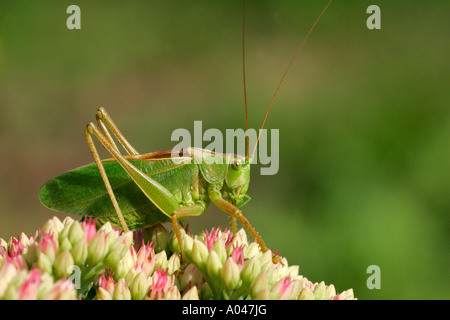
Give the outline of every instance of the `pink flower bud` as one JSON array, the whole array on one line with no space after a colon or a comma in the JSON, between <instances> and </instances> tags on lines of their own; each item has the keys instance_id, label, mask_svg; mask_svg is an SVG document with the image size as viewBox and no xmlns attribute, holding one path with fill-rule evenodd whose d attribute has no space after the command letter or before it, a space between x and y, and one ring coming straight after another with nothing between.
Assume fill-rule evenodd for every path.
<instances>
[{"instance_id":1,"label":"pink flower bud","mask_svg":"<svg viewBox=\"0 0 450 320\"><path fill-rule=\"evenodd\" d=\"M290 277L286 277L282 279L281 279L274 284L271 290L271 298L277 300L287 300L291 297L294 287L294 281L291 280Z\"/></svg>"},{"instance_id":2,"label":"pink flower bud","mask_svg":"<svg viewBox=\"0 0 450 320\"><path fill-rule=\"evenodd\" d=\"M29 276L27 280L21 285L18 291L18 299L21 300L35 300L37 295L37 290L41 282L40 275L41 277L41 271L36 269L32 269L29 274Z\"/></svg>"},{"instance_id":3,"label":"pink flower bud","mask_svg":"<svg viewBox=\"0 0 450 320\"><path fill-rule=\"evenodd\" d=\"M242 268L244 265L244 257L243 246L237 247L238 246L234 246L232 251L231 256L235 263L240 264L238 265Z\"/></svg>"},{"instance_id":4,"label":"pink flower bud","mask_svg":"<svg viewBox=\"0 0 450 320\"><path fill-rule=\"evenodd\" d=\"M84 220L81 224L81 226L83 230L85 235L88 242L95 236L97 232L96 227L97 218L93 220L92 221L92 217L91 216L88 220Z\"/></svg>"},{"instance_id":5,"label":"pink flower bud","mask_svg":"<svg viewBox=\"0 0 450 320\"><path fill-rule=\"evenodd\" d=\"M57 251L57 245L54 240L53 235L50 233L43 232L39 241L39 246L38 248L40 253L42 253L47 256L50 262L54 263L55 259L55 255Z\"/></svg>"},{"instance_id":6,"label":"pink flower bud","mask_svg":"<svg viewBox=\"0 0 450 320\"><path fill-rule=\"evenodd\" d=\"M103 288L105 290L112 296L115 288L115 282L111 273L106 279L105 273L103 273L100 278L99 281L98 286L99 288Z\"/></svg>"},{"instance_id":7,"label":"pink flower bud","mask_svg":"<svg viewBox=\"0 0 450 320\"><path fill-rule=\"evenodd\" d=\"M73 300L77 299L77 292L73 284L65 279L61 279L55 283L52 289L48 292L47 292L43 298L45 300Z\"/></svg>"},{"instance_id":8,"label":"pink flower bud","mask_svg":"<svg viewBox=\"0 0 450 320\"><path fill-rule=\"evenodd\" d=\"M11 257L19 256L22 252L24 248L24 246L19 240L14 237L11 237L8 247L9 247L8 253L10 256Z\"/></svg>"}]
</instances>

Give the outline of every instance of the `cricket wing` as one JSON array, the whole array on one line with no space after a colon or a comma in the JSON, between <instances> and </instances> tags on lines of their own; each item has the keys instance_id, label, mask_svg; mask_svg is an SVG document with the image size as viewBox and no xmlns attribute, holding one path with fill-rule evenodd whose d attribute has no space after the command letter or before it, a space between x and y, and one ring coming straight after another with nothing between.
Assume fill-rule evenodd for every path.
<instances>
[{"instance_id":1,"label":"cricket wing","mask_svg":"<svg viewBox=\"0 0 450 320\"><path fill-rule=\"evenodd\" d=\"M52 210L76 215L97 217L102 221L109 221L118 224L116 214L97 166L93 163L64 173L50 180L41 187L39 197L42 204ZM128 226L133 230L140 229L161 222L167 221L169 217L161 212L155 205L141 190L117 162L113 161L102 161L112 188ZM182 187L189 185L192 178L192 168L185 164L175 164L169 159L152 159L150 160L130 160L131 163L143 172L157 181L174 194L181 194Z\"/></svg>"}]
</instances>

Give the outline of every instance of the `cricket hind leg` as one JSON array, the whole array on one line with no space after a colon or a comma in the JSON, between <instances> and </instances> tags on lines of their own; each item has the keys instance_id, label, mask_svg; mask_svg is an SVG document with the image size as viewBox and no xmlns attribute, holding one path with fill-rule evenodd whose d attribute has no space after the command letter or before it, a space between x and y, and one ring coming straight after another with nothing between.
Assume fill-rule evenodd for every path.
<instances>
[{"instance_id":1,"label":"cricket hind leg","mask_svg":"<svg viewBox=\"0 0 450 320\"><path fill-rule=\"evenodd\" d=\"M114 147L117 152L120 152L112 137L108 130L109 129L120 143L129 155L138 155L139 153L126 139L119 129L110 116L103 107L102 107L97 110L96 114L96 118L98 125L102 132L104 136L109 142L112 147Z\"/></svg>"},{"instance_id":2,"label":"cricket hind leg","mask_svg":"<svg viewBox=\"0 0 450 320\"><path fill-rule=\"evenodd\" d=\"M168 190L162 185L145 174L126 159L111 142L101 131L97 126L91 122L87 126L85 130L86 141L87 141L106 187L112 202L118 218L124 230L128 230L125 220L115 197L109 181L91 136L95 136L97 140L101 143L121 166L149 200L164 214L168 217L171 217L171 213L178 209L180 205L179 200Z\"/></svg>"},{"instance_id":3,"label":"cricket hind leg","mask_svg":"<svg viewBox=\"0 0 450 320\"><path fill-rule=\"evenodd\" d=\"M93 140L91 136L95 130L93 130L94 126L93 123L89 123L84 131L86 140L95 162L98 168L103 181L117 216L119 220L123 230L125 232L129 231L128 227L126 223L121 210L118 203L113 191L105 170ZM106 139L102 135L101 138ZM98 135L95 135L97 138L98 140Z\"/></svg>"}]
</instances>

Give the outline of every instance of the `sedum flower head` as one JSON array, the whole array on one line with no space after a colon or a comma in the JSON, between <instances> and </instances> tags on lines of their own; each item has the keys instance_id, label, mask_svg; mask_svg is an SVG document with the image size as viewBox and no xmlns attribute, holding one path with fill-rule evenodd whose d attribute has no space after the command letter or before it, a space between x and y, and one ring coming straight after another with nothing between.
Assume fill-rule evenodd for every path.
<instances>
[{"instance_id":1,"label":"sedum flower head","mask_svg":"<svg viewBox=\"0 0 450 320\"><path fill-rule=\"evenodd\" d=\"M73 284L64 279L55 282L53 277L46 273L36 268L32 268L29 270L23 269L19 269L11 262L2 263L0 270L0 299L11 300L71 300L77 298L77 294Z\"/></svg>"},{"instance_id":2,"label":"sedum flower head","mask_svg":"<svg viewBox=\"0 0 450 320\"><path fill-rule=\"evenodd\" d=\"M290 266L284 257L280 263L273 264L272 251L262 252L256 242L249 242L243 228L234 234L228 229L216 228L194 235L187 230L182 229L182 240L180 244L174 234L160 224L134 234L120 232L109 222L98 228L96 219L86 219L80 223L68 217L62 221L55 217L47 221L41 230L30 236L22 234L17 238L12 237L8 242L0 238L0 299L84 299L111 300L166 300L229 299L338 300L355 299L352 288L337 294L335 287L324 283L313 283L299 273L299 266Z\"/></svg>"},{"instance_id":3,"label":"sedum flower head","mask_svg":"<svg viewBox=\"0 0 450 320\"><path fill-rule=\"evenodd\" d=\"M34 293L39 291L40 286L45 286L49 291L50 296L55 299L72 298L72 294L66 294L65 291L76 292L74 297L84 298L94 286L94 281L106 270L115 266L125 255L130 249L132 242L132 232L122 234L107 224L98 230L95 225L96 221L89 219L80 223L68 217L62 222L55 217L45 223L42 229L37 231L35 235L28 237L22 233L18 239L12 237L9 242L2 240L0 251L0 267L5 275L0 277L0 287L3 293L8 289L8 294L2 298L15 298L20 299L24 297L37 299L44 296L40 296ZM15 267L16 277L15 284L22 282L23 286L11 285L6 289L7 276L13 272L11 266ZM38 282L43 277L50 280ZM71 286L65 284L70 282Z\"/></svg>"},{"instance_id":4,"label":"sedum flower head","mask_svg":"<svg viewBox=\"0 0 450 320\"><path fill-rule=\"evenodd\" d=\"M241 229L235 235L228 229L215 228L194 236L184 231L181 246L173 235L172 248L175 252L180 252L178 248L184 248L183 255L187 264L180 279L182 297L195 285L200 299L277 299L290 300L310 298L318 300L327 299L347 298L354 299L352 290L337 295L333 285L327 286L323 283L312 283L304 277L298 274L299 266L289 266L285 258L281 259L282 263L273 264L272 259L273 255L271 251L261 252L257 243L248 241L245 230Z\"/></svg>"}]
</instances>

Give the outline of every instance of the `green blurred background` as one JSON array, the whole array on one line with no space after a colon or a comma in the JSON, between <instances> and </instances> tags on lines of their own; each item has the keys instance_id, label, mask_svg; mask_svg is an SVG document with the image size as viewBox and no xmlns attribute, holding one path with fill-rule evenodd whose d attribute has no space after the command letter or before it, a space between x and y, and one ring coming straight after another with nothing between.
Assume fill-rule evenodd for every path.
<instances>
[{"instance_id":1,"label":"green blurred background","mask_svg":"<svg viewBox=\"0 0 450 320\"><path fill-rule=\"evenodd\" d=\"M338 292L352 287L359 299L449 299L449 208L450 138L448 1L380 1L335 1L320 21L288 75L275 103L266 127L280 129L280 170L276 176L261 176L255 165L249 192L253 199L243 211L269 246L275 248L311 280L335 284ZM178 128L193 129L193 120L203 120L203 128L238 128L244 126L241 53L243 2L238 0L228 1L30 1L0 1L0 237L8 238L21 232L32 233L54 214L38 202L39 187L47 180L63 172L92 161L83 134L84 126L94 119L97 107L105 106L129 140L141 153L171 149L175 143L170 141L172 131ZM273 1L249 0L247 9L246 58L250 126L258 127L283 72L301 40L327 1ZM203 216L190 220L190 227L196 232L217 225L227 225L226 215L211 207ZM81 7L81 30L66 29L67 8L72 3ZM380 5L382 30L368 30L366 8L372 4ZM377 264L381 270L381 289L368 290L366 268Z\"/></svg>"}]
</instances>

